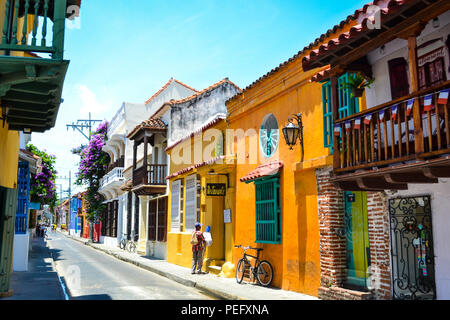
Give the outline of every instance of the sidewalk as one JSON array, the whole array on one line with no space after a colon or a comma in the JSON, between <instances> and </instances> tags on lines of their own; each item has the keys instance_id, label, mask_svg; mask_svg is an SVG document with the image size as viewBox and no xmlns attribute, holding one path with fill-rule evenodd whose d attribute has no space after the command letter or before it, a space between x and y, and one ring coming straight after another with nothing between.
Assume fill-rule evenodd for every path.
<instances>
[{"instance_id":1,"label":"sidewalk","mask_svg":"<svg viewBox=\"0 0 450 320\"><path fill-rule=\"evenodd\" d=\"M238 284L234 278L222 278L212 274L198 275L192 275L189 268L179 266L166 262L168 261L141 256L137 254L127 252L118 248L113 248L105 246L104 244L92 243L87 239L69 235L65 231L62 234L72 239L83 243L93 248L113 256L123 261L131 263L139 267L168 278L186 286L194 287L208 294L222 299L233 300L318 300L318 298L295 292L282 290L277 288L265 288L259 285L246 283Z\"/></svg>"},{"instance_id":2,"label":"sidewalk","mask_svg":"<svg viewBox=\"0 0 450 320\"><path fill-rule=\"evenodd\" d=\"M33 238L32 243L32 249L29 255L28 271L24 272L13 272L11 276L11 288L13 291L13 296L6 298L0 298L0 301L7 300L64 300L64 295L59 280L58 275L54 268L52 257L44 239L42 238Z\"/></svg>"}]
</instances>

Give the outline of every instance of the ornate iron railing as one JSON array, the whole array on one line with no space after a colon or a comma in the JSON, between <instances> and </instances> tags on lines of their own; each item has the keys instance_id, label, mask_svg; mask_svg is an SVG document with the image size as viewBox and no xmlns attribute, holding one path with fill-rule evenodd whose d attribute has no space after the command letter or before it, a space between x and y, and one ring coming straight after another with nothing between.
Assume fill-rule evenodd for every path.
<instances>
[{"instance_id":1,"label":"ornate iron railing","mask_svg":"<svg viewBox=\"0 0 450 320\"><path fill-rule=\"evenodd\" d=\"M65 23L67 0L6 0L4 15L4 23L2 27L0 50L5 50L5 55L9 55L11 51L51 53L53 59L63 60L64 43ZM51 31L49 27L51 21L53 25Z\"/></svg>"},{"instance_id":2,"label":"ornate iron railing","mask_svg":"<svg viewBox=\"0 0 450 320\"><path fill-rule=\"evenodd\" d=\"M342 119L337 120L334 126L334 134L340 154L334 164L337 173L382 166L415 159L424 159L450 152L450 112L448 99L442 104L442 92L450 88L450 81L442 84L364 111ZM413 108L419 108L418 112Z\"/></svg>"}]
</instances>

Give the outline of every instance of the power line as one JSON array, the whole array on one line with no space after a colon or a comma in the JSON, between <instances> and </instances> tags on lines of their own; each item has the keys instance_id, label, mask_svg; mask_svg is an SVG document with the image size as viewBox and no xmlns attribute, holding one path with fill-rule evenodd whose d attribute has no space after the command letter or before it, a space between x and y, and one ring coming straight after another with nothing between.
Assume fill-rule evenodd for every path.
<instances>
[{"instance_id":1,"label":"power line","mask_svg":"<svg viewBox=\"0 0 450 320\"><path fill-rule=\"evenodd\" d=\"M81 119L77 120L77 123L72 122L72 124L68 124L66 125L67 129L72 128L75 132L75 130L79 131L82 135L90 141L92 133L92 127L95 123L100 122L102 122L102 120L92 120L91 117L91 113L89 113L89 119ZM88 129L88 134L84 133L85 129Z\"/></svg>"}]
</instances>

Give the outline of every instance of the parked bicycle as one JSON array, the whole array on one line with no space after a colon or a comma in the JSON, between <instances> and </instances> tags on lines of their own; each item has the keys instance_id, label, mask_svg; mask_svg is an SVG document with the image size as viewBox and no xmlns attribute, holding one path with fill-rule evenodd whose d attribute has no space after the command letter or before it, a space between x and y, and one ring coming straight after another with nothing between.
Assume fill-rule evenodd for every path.
<instances>
[{"instance_id":1,"label":"parked bicycle","mask_svg":"<svg viewBox=\"0 0 450 320\"><path fill-rule=\"evenodd\" d=\"M133 253L136 251L138 238L138 234L134 234L136 235L132 236L132 240L127 240L127 234L124 234L124 236L120 242L119 245L120 249L125 250L131 253Z\"/></svg>"},{"instance_id":2,"label":"parked bicycle","mask_svg":"<svg viewBox=\"0 0 450 320\"><path fill-rule=\"evenodd\" d=\"M266 287L272 283L273 277L273 267L268 261L264 260L260 261L260 254L263 249L259 248L245 247L241 245L236 245L235 248L241 248L244 250L243 257L239 261L237 265L236 272L236 279L239 284L242 283L245 274L249 279L256 278L259 284ZM257 252L256 256L251 255L247 254L247 250L254 250ZM254 265L251 264L249 257L255 259Z\"/></svg>"}]
</instances>

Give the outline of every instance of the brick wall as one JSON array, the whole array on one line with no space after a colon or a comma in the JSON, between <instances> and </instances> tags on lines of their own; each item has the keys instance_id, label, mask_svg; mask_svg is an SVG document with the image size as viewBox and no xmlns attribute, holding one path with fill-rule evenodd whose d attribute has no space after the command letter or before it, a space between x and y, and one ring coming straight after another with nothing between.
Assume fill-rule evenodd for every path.
<instances>
[{"instance_id":1,"label":"brick wall","mask_svg":"<svg viewBox=\"0 0 450 320\"><path fill-rule=\"evenodd\" d=\"M391 299L390 247L389 224L388 202L386 194L383 192L367 192L368 219L369 241L371 261L371 273L372 287L374 288L374 292L377 300L386 300Z\"/></svg>"},{"instance_id":2,"label":"brick wall","mask_svg":"<svg viewBox=\"0 0 450 320\"><path fill-rule=\"evenodd\" d=\"M321 283L321 287L327 287L331 285L341 286L346 276L346 244L345 237L340 237L336 231L344 229L344 201L343 192L337 189L330 181L331 168L325 168L316 170L318 193L319 236L320 240Z\"/></svg>"},{"instance_id":3,"label":"brick wall","mask_svg":"<svg viewBox=\"0 0 450 320\"><path fill-rule=\"evenodd\" d=\"M376 192L367 192L369 242L371 258L371 276L372 288L371 293L363 293L342 288L346 275L346 241L345 236L340 236L339 231L344 230L344 215L345 211L344 192L337 189L330 181L332 167L316 169L318 196L318 204L319 226L321 272L321 288L319 288L319 298L323 299L344 300L391 299L390 251L389 240L389 225L387 199L384 193Z\"/></svg>"}]
</instances>

